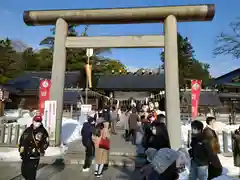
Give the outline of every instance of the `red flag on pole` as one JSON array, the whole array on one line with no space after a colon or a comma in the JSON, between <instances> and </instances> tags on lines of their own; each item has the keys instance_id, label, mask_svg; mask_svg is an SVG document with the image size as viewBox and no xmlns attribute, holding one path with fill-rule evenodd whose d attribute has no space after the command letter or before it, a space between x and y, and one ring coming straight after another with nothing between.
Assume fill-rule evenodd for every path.
<instances>
[{"instance_id":1,"label":"red flag on pole","mask_svg":"<svg viewBox=\"0 0 240 180\"><path fill-rule=\"evenodd\" d=\"M198 115L198 108L200 96L201 90L201 82L203 81L199 80L191 80L192 97L192 119L195 119Z\"/></svg>"},{"instance_id":2,"label":"red flag on pole","mask_svg":"<svg viewBox=\"0 0 240 180\"><path fill-rule=\"evenodd\" d=\"M40 80L39 95L39 110L42 116L43 116L44 112L44 109L45 101L49 100L50 96L51 80L46 79L44 80Z\"/></svg>"}]
</instances>

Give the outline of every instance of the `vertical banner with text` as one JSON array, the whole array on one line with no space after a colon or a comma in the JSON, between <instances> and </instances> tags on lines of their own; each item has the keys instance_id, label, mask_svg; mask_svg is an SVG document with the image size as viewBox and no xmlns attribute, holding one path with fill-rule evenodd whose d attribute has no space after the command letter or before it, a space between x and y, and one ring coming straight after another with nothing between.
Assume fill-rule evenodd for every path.
<instances>
[{"instance_id":1,"label":"vertical banner with text","mask_svg":"<svg viewBox=\"0 0 240 180\"><path fill-rule=\"evenodd\" d=\"M200 80L191 80L192 97L192 119L196 118L198 115L198 108L200 96L201 90L201 85L202 81Z\"/></svg>"},{"instance_id":2,"label":"vertical banner with text","mask_svg":"<svg viewBox=\"0 0 240 180\"><path fill-rule=\"evenodd\" d=\"M46 79L44 80L40 80L39 95L39 110L42 116L43 116L44 113L45 101L49 100L50 96L51 80Z\"/></svg>"},{"instance_id":3,"label":"vertical banner with text","mask_svg":"<svg viewBox=\"0 0 240 180\"><path fill-rule=\"evenodd\" d=\"M44 125L45 127L48 131L50 138L50 140L55 140L55 136L56 122L56 111L57 105L56 101L47 101L49 100L45 101L44 116Z\"/></svg>"}]
</instances>

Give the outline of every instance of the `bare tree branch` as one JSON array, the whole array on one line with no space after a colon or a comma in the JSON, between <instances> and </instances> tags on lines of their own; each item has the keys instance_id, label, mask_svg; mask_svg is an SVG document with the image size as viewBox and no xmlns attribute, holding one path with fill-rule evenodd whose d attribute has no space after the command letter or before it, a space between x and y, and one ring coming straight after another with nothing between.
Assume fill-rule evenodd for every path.
<instances>
[{"instance_id":1,"label":"bare tree branch","mask_svg":"<svg viewBox=\"0 0 240 180\"><path fill-rule=\"evenodd\" d=\"M230 23L229 26L230 27L232 32L230 33L221 33L218 37L217 35L216 43L216 47L213 51L213 54L216 55L232 55L234 58L239 59L240 59L240 18L237 18L237 20L233 22Z\"/></svg>"}]
</instances>

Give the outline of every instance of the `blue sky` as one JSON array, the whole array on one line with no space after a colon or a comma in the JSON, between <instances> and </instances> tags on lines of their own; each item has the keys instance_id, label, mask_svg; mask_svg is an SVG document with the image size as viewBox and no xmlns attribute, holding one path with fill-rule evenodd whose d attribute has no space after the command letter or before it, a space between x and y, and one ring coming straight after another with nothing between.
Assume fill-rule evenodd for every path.
<instances>
[{"instance_id":1,"label":"blue sky","mask_svg":"<svg viewBox=\"0 0 240 180\"><path fill-rule=\"evenodd\" d=\"M215 40L217 35L223 31L229 31L228 24L240 16L239 8L240 4L240 0L156 0L94 0L90 1L84 0L40 0L42 1L24 0L19 1L13 0L0 0L0 22L2 22L0 30L0 38L7 37L16 40L21 40L26 44L38 48L38 44L42 39L50 34L50 26L45 26L29 27L24 24L22 17L23 11L29 9L53 9L100 8L130 7L153 6L177 5L198 4L216 4L216 12L214 20L211 22L200 22L178 23L178 29L183 36L188 36L196 52L196 58L203 62L209 63L211 67L210 71L213 76L218 76L240 67L240 61L227 56L223 56L213 57L212 52L215 46ZM150 49L113 49L111 54L106 55L119 60L130 68L151 68L158 67L160 63L160 49ZM163 32L163 26L160 24L131 24L127 25L94 25L89 27L89 35L95 36L100 35L131 35L154 34L159 34ZM79 29L81 32L81 25Z\"/></svg>"}]
</instances>

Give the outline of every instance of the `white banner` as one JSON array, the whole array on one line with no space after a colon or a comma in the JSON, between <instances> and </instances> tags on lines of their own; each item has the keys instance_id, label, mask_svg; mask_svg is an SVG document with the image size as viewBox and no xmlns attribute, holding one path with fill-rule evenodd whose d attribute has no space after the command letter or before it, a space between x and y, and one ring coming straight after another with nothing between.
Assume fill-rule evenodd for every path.
<instances>
[{"instance_id":1,"label":"white banner","mask_svg":"<svg viewBox=\"0 0 240 180\"><path fill-rule=\"evenodd\" d=\"M50 140L55 140L55 136L56 120L56 101L45 101L44 114L44 125L45 127L48 131L50 138Z\"/></svg>"},{"instance_id":2,"label":"white banner","mask_svg":"<svg viewBox=\"0 0 240 180\"><path fill-rule=\"evenodd\" d=\"M81 114L86 114L90 112L91 112L92 108L92 105L90 104L82 104L81 107Z\"/></svg>"}]
</instances>

